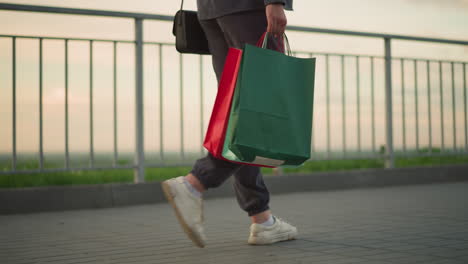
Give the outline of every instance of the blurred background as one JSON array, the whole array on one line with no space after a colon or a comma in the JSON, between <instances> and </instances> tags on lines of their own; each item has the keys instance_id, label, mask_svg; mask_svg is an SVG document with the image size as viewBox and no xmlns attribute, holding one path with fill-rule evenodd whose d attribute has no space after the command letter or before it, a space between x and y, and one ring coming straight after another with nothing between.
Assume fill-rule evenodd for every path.
<instances>
[{"instance_id":1,"label":"blurred background","mask_svg":"<svg viewBox=\"0 0 468 264\"><path fill-rule=\"evenodd\" d=\"M0 187L12 187L112 182L132 182L135 156L135 27L133 18L119 18L0 10ZM289 30L288 35L295 57L317 57L315 97L311 161L299 168L284 169L286 173L365 168L383 168L386 144L384 43L382 38L375 38L293 31ZM392 40L393 139L396 167L468 162L466 65L468 61L468 45L402 40ZM181 55L175 50L171 22L146 19L143 23L144 48L143 53L144 164L146 180L159 180L187 173L193 161L206 153L201 144L212 109L217 87L209 56ZM468 41L468 0L337 0L321 1L294 1L294 11L287 13L288 25L297 26ZM172 16L180 7L179 1L147 0L126 1L120 0L44 0L40 1L10 0L5 3L144 13ZM185 2L185 9L196 10L196 0ZM264 169L265 174L282 173Z\"/></svg>"}]
</instances>

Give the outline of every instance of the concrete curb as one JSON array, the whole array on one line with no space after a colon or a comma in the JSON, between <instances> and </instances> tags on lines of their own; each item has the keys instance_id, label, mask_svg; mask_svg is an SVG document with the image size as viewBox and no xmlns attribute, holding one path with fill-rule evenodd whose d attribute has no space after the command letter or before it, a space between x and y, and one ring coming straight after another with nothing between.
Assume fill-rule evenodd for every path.
<instances>
[{"instance_id":1,"label":"concrete curb","mask_svg":"<svg viewBox=\"0 0 468 264\"><path fill-rule=\"evenodd\" d=\"M103 208L165 202L159 182L151 182L140 184L113 184L39 187L12 189L0 189L0 214L10 214L97 208ZM360 188L378 187L419 184L441 183L446 182L468 181L468 165L453 165L449 166L391 169L373 169L307 174L294 174L282 176L271 176L265 177L265 181L269 188L270 192L274 194L283 193ZM219 188L211 190L205 195L206 199L225 197L234 195L232 184L224 184Z\"/></svg>"}]
</instances>

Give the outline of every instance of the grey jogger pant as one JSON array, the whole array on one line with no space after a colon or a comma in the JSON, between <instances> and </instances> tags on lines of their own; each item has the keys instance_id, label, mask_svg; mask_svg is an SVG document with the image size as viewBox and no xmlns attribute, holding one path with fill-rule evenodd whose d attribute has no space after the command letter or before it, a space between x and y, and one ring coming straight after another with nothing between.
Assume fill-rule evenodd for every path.
<instances>
[{"instance_id":1,"label":"grey jogger pant","mask_svg":"<svg viewBox=\"0 0 468 264\"><path fill-rule=\"evenodd\" d=\"M214 158L210 153L205 157L197 160L191 172L201 183L206 189L218 187L228 178L233 174L235 178L234 183L234 187L238 203L242 209L246 211L250 216L263 212L269 209L269 193L262 176L259 167L245 165L241 165ZM255 45L258 40L266 30L267 24L265 10L256 10L228 15L218 18L207 20L201 20L200 22L208 40L210 51L212 55L213 65L218 81L220 80L221 75L229 47L242 48L245 43Z\"/></svg>"}]
</instances>

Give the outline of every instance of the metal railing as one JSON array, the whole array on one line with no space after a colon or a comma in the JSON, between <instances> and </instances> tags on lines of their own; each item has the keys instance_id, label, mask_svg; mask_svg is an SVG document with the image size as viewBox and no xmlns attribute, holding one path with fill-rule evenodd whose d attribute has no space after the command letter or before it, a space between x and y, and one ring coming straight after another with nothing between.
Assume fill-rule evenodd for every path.
<instances>
[{"instance_id":1,"label":"metal railing","mask_svg":"<svg viewBox=\"0 0 468 264\"><path fill-rule=\"evenodd\" d=\"M0 171L0 174L25 173L56 171L115 169L130 168L134 170L134 182L144 182L145 168L186 164L190 155L184 139L184 59L186 55L179 55L179 108L180 148L176 158L169 157L165 151L164 128L164 82L163 73L164 55L163 48L173 43L143 42L143 20L173 21L171 16L134 13L10 4L0 4L0 10L28 11L65 14L129 18L134 19L135 31L134 41L100 39L5 35L0 35L0 39L10 39L12 48L12 133L11 166ZM317 57L317 75L323 74L323 84L316 84L316 94L312 145L313 159L356 158L384 158L387 169L394 167L395 156L451 155L468 154L468 134L466 70L466 62L392 57L391 40L402 40L460 45L468 45L468 41L453 40L336 30L291 26L287 28L291 31L365 37L383 39L385 52L384 56L295 51L294 55L306 57ZM17 160L17 98L16 91L17 39L36 39L39 43L39 131L38 168L28 169L18 168ZM44 165L43 124L43 40L58 40L64 43L64 117L65 121L64 164L57 168L49 168ZM89 166L71 166L69 143L69 43L74 41L89 43ZM111 44L113 57L113 92L112 99L113 139L112 164L103 166L96 164L94 141L94 116L93 81L95 77L93 67L93 46L99 42ZM117 47L123 43L134 45L135 73L135 147L133 164L119 164L117 117L117 64L118 56ZM159 96L159 145L158 162L147 162L145 156L143 90L144 76L143 49L156 47L157 53ZM443 69L443 65L450 65L451 73L451 101L452 149L445 144L445 112ZM204 154L201 144L204 133L204 124L207 120L203 108L205 104L204 96L206 83L203 76L204 56L198 56L200 99L200 144L198 154ZM394 127L395 98L400 98L401 114L401 148L395 150L394 136L397 131ZM439 106L440 144L433 143L435 134L433 127L436 120L434 115L433 100L436 96L434 87L438 88ZM420 123L421 117L420 111L423 100L427 107L427 143L420 140L421 130ZM408 108L413 108L415 145L412 149L408 147ZM378 98L376 75L380 65L384 76L383 98ZM397 81L392 72L392 68L399 66L400 96L393 91L393 85ZM362 103L364 93L362 83L367 75L369 76L368 105ZM438 66L438 86L432 86L431 71L434 65ZM332 136L334 128L339 125L331 123L341 118L341 138ZM464 147L457 141L460 137L457 128L461 123L457 119L463 119ZM355 125L355 147L350 147L350 122ZM409 64L413 70L413 84L408 87L406 72ZM354 65L355 79L351 82L347 76L350 60ZM463 83L456 88L455 67L462 68L462 74L457 74ZM420 66L425 68L426 89L422 90ZM408 90L412 93L414 99L413 106L407 102ZM363 121L363 112L366 107L371 111L367 116L368 122ZM378 109L385 115L384 122L378 122ZM462 98L462 105L456 105L457 92ZM377 122L384 125L383 133L377 131ZM338 66L336 71L331 71L331 65L334 60ZM365 63L368 67L368 72L363 74L362 67ZM349 106L355 106L355 113L349 114ZM355 94L350 95L352 83L354 82ZM369 140L364 140L363 132L369 133ZM332 86L332 79L339 80L338 85ZM421 152L423 144L427 144L427 151ZM340 118L331 118L334 110ZM441 152L433 151L436 146L440 146ZM326 117L317 120L317 116L322 114ZM341 140L339 147L331 146ZM376 139L383 135L384 141ZM379 102L384 105L379 109ZM177 160L171 164L170 159ZM367 128L362 124L367 123Z\"/></svg>"}]
</instances>

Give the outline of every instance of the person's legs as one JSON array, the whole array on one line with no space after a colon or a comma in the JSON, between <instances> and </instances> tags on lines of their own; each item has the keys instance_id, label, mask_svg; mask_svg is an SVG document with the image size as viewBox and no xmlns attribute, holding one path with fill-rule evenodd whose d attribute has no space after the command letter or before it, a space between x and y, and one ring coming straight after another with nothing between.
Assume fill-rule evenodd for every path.
<instances>
[{"instance_id":1,"label":"person's legs","mask_svg":"<svg viewBox=\"0 0 468 264\"><path fill-rule=\"evenodd\" d=\"M237 200L241 208L248 213L251 218L253 223L261 223L266 221L270 217L270 213L268 205L269 201L269 193L262 176L259 167L235 164L214 158L211 154L196 162L190 174L186 176L186 180L192 184L200 193L209 188L214 188L219 186L229 177L234 173L235 177L234 186ZM267 22L264 9L255 11L245 12L225 16L214 20L200 21L208 40L209 47L212 54L213 66L219 82L229 47L242 48L246 43L254 45L265 31L267 27Z\"/></svg>"},{"instance_id":2,"label":"person's legs","mask_svg":"<svg viewBox=\"0 0 468 264\"><path fill-rule=\"evenodd\" d=\"M244 165L239 170L234 173L235 180L234 185L235 192L238 203L241 208L248 213L254 223L264 223L269 217L269 192L265 184L259 167L250 166Z\"/></svg>"},{"instance_id":3,"label":"person's legs","mask_svg":"<svg viewBox=\"0 0 468 264\"><path fill-rule=\"evenodd\" d=\"M241 165L217 159L210 154L205 157L200 159L195 163L191 172L187 175L168 180L162 183L162 187L165 195L169 202L172 206L183 229L191 240L199 247L204 247L206 239L204 234L203 215L203 201L201 195L202 192L209 188L214 188L220 185L237 170L241 167ZM212 56L214 70L219 82L224 65L225 60L228 50L228 45L220 28L216 19L200 21L206 35Z\"/></svg>"},{"instance_id":4,"label":"person's legs","mask_svg":"<svg viewBox=\"0 0 468 264\"><path fill-rule=\"evenodd\" d=\"M248 213L251 218L253 223L260 223L264 222L270 217L270 213L268 205L269 201L269 193L264 181L259 167L244 165L234 173L235 179L234 186L237 200L241 208ZM250 44L255 45L264 32L266 31L267 25L266 15L264 10L256 10L258 11L243 12L222 17L217 19L229 46L238 48L242 48L246 44Z\"/></svg>"},{"instance_id":5,"label":"person's legs","mask_svg":"<svg viewBox=\"0 0 468 264\"><path fill-rule=\"evenodd\" d=\"M238 202L241 208L247 212L251 218L252 222L248 244L269 244L281 241L293 239L297 236L297 229L293 226L278 218L272 216L269 207L269 192L263 180L260 168L252 166L244 165L234 173L235 178L234 187ZM266 31L267 25L267 21L264 9L225 16L217 19L229 46L238 48L242 48L246 44L255 45L261 36ZM275 40L269 47L277 48Z\"/></svg>"},{"instance_id":6,"label":"person's legs","mask_svg":"<svg viewBox=\"0 0 468 264\"><path fill-rule=\"evenodd\" d=\"M248 212L249 216L253 217L253 222L258 222L264 218L265 213L260 215L258 220L255 215L259 213L258 208L264 208L263 212L268 210L269 193L261 178L262 176L258 167L250 166L245 166L217 159L209 154L205 157L197 160L191 172L184 178L201 193L209 188L215 188L219 186L228 178L235 173L236 177L236 182L240 180L239 184L235 184L236 192L240 207ZM202 20L200 23L206 35L212 59L213 66L218 82L221 77L229 47L242 48L245 43L255 44L266 29L267 23L264 9L255 11L245 12L225 16L220 18L209 20ZM261 195L261 198L257 199L256 195ZM241 168L242 172L236 172ZM242 182L244 178L249 180ZM258 176L261 180L256 180ZM260 186L255 186L256 182Z\"/></svg>"},{"instance_id":7,"label":"person's legs","mask_svg":"<svg viewBox=\"0 0 468 264\"><path fill-rule=\"evenodd\" d=\"M202 192L210 188L215 188L219 186L236 171L241 167L241 165L218 159L210 154L196 161L191 172L184 178L200 192ZM224 66L225 61L229 48L225 35L218 23L217 19L212 19L210 20L201 20L200 23L204 31L207 38L212 60L213 67L218 81L220 80Z\"/></svg>"},{"instance_id":8,"label":"person's legs","mask_svg":"<svg viewBox=\"0 0 468 264\"><path fill-rule=\"evenodd\" d=\"M187 181L191 183L199 192L203 192L208 189L218 187L226 180L238 170L242 165L237 164L222 160L216 158L209 153L207 156L197 160L193 167L191 172L186 176Z\"/></svg>"}]
</instances>

